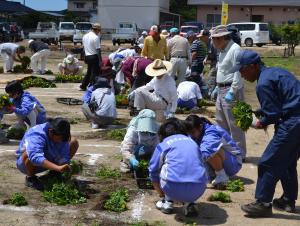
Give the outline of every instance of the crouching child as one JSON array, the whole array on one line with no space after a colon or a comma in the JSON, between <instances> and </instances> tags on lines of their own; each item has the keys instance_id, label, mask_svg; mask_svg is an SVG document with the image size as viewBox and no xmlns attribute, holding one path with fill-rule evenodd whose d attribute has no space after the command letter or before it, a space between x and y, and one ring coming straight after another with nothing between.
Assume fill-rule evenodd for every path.
<instances>
[{"instance_id":1,"label":"crouching child","mask_svg":"<svg viewBox=\"0 0 300 226\"><path fill-rule=\"evenodd\" d=\"M204 165L202 163L202 158L200 154L198 145L188 135L185 123L175 118L170 118L160 128L158 133L161 141L157 146L151 159L149 167L150 178L156 191L157 191L161 198L156 204L156 208L160 210L165 214L169 214L173 212L173 201L185 202L184 211L185 216L195 216L197 213L194 203L204 192L206 188L207 179Z\"/></svg>"},{"instance_id":2,"label":"crouching child","mask_svg":"<svg viewBox=\"0 0 300 226\"><path fill-rule=\"evenodd\" d=\"M43 185L35 174L50 170L61 173L69 169L69 165L70 161L75 154L79 146L77 139L71 139L70 130L70 125L68 121L62 118L56 118L49 122L35 126L27 131L24 136L16 153L16 164L19 171L26 175L25 184L26 186L34 188L38 190L43 190Z\"/></svg>"}]
</instances>

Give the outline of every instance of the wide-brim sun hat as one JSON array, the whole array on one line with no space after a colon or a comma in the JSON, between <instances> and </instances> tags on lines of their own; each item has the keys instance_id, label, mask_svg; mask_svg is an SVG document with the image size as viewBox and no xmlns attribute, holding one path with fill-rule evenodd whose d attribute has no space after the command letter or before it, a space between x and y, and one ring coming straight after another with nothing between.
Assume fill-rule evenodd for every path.
<instances>
[{"instance_id":1,"label":"wide-brim sun hat","mask_svg":"<svg viewBox=\"0 0 300 226\"><path fill-rule=\"evenodd\" d=\"M231 34L231 32L227 30L227 27L223 25L218 25L220 26L217 26L214 28L210 30L211 36L212 38L221 37Z\"/></svg>"},{"instance_id":2,"label":"wide-brim sun hat","mask_svg":"<svg viewBox=\"0 0 300 226\"><path fill-rule=\"evenodd\" d=\"M135 127L137 132L144 132L157 133L159 129L159 125L155 119L156 117L156 115L154 111L149 109L144 109L140 111L139 114L130 121L129 126L133 126Z\"/></svg>"},{"instance_id":3,"label":"wide-brim sun hat","mask_svg":"<svg viewBox=\"0 0 300 226\"><path fill-rule=\"evenodd\" d=\"M150 64L146 67L145 71L148 76L154 77L161 76L170 72L172 68L172 63L158 59L156 59Z\"/></svg>"}]
</instances>

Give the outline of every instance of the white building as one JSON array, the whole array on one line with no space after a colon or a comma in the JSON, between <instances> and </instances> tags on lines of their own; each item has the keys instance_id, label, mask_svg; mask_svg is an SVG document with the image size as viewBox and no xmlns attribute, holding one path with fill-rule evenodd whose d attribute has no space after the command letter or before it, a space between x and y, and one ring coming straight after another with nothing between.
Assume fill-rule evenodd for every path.
<instances>
[{"instance_id":1,"label":"white building","mask_svg":"<svg viewBox=\"0 0 300 226\"><path fill-rule=\"evenodd\" d=\"M139 28L144 29L149 29L151 25L156 24L160 24L165 23L171 21L178 20L178 15L173 14L169 13L169 0L98 0L98 19L101 24L102 28L107 29L115 29L119 22L133 22L137 24Z\"/></svg>"}]
</instances>

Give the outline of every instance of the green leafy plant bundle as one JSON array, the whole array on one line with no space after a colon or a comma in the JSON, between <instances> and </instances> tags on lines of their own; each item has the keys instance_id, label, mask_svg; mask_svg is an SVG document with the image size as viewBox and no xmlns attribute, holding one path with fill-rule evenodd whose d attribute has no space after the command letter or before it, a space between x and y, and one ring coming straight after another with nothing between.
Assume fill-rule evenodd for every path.
<instances>
[{"instance_id":1,"label":"green leafy plant bundle","mask_svg":"<svg viewBox=\"0 0 300 226\"><path fill-rule=\"evenodd\" d=\"M11 128L10 126L6 132L6 137L10 139L12 139L21 140L23 137L27 129L26 127L14 127L12 126Z\"/></svg>"},{"instance_id":2,"label":"green leafy plant bundle","mask_svg":"<svg viewBox=\"0 0 300 226\"><path fill-rule=\"evenodd\" d=\"M62 176L67 179L71 178L72 175L78 174L82 172L83 170L83 163L79 161L73 160L71 160L70 163L70 170L63 173Z\"/></svg>"},{"instance_id":3,"label":"green leafy plant bundle","mask_svg":"<svg viewBox=\"0 0 300 226\"><path fill-rule=\"evenodd\" d=\"M226 185L226 190L233 192L240 192L244 191L244 183L239 179L235 180L230 180Z\"/></svg>"},{"instance_id":4,"label":"green leafy plant bundle","mask_svg":"<svg viewBox=\"0 0 300 226\"><path fill-rule=\"evenodd\" d=\"M10 100L9 96L6 94L0 94L0 109L4 107L9 107L13 105Z\"/></svg>"},{"instance_id":5,"label":"green leafy plant bundle","mask_svg":"<svg viewBox=\"0 0 300 226\"><path fill-rule=\"evenodd\" d=\"M23 89L27 89L31 87L49 88L55 88L56 86L55 84L42 78L30 78L26 79L22 81L22 85Z\"/></svg>"},{"instance_id":6,"label":"green leafy plant bundle","mask_svg":"<svg viewBox=\"0 0 300 226\"><path fill-rule=\"evenodd\" d=\"M238 101L234 107L232 109L232 113L234 117L236 125L242 129L243 131L247 131L251 125L252 123L253 118L252 113L252 109L250 105L244 102L242 102Z\"/></svg>"},{"instance_id":7,"label":"green leafy plant bundle","mask_svg":"<svg viewBox=\"0 0 300 226\"><path fill-rule=\"evenodd\" d=\"M122 177L121 176L121 172L120 174L119 170L110 168L111 167L103 166L96 171L96 176L103 179L110 178L114 178L114 179Z\"/></svg>"},{"instance_id":8,"label":"green leafy plant bundle","mask_svg":"<svg viewBox=\"0 0 300 226\"><path fill-rule=\"evenodd\" d=\"M228 203L232 202L229 194L222 192L217 192L213 194L207 199L210 201L219 201L223 203Z\"/></svg>"},{"instance_id":9,"label":"green leafy plant bundle","mask_svg":"<svg viewBox=\"0 0 300 226\"><path fill-rule=\"evenodd\" d=\"M121 188L109 194L109 199L105 202L104 207L107 210L115 212L122 212L126 210L127 210L127 202L129 201L129 197L127 189L123 188Z\"/></svg>"},{"instance_id":10,"label":"green leafy plant bundle","mask_svg":"<svg viewBox=\"0 0 300 226\"><path fill-rule=\"evenodd\" d=\"M117 95L115 96L116 100L116 105L119 106L128 106L129 102L127 96L122 94Z\"/></svg>"},{"instance_id":11,"label":"green leafy plant bundle","mask_svg":"<svg viewBox=\"0 0 300 226\"><path fill-rule=\"evenodd\" d=\"M21 66L23 70L28 69L29 66L31 62L31 59L27 56L23 56L21 59Z\"/></svg>"},{"instance_id":12,"label":"green leafy plant bundle","mask_svg":"<svg viewBox=\"0 0 300 226\"><path fill-rule=\"evenodd\" d=\"M105 136L108 140L109 139L120 141L124 141L123 140L126 134L126 130L122 129L114 129L109 131L105 134Z\"/></svg>"},{"instance_id":13,"label":"green leafy plant bundle","mask_svg":"<svg viewBox=\"0 0 300 226\"><path fill-rule=\"evenodd\" d=\"M67 83L67 82L80 83L82 81L83 77L83 75L67 75L57 74L59 75L55 75L55 80L56 82Z\"/></svg>"},{"instance_id":14,"label":"green leafy plant bundle","mask_svg":"<svg viewBox=\"0 0 300 226\"><path fill-rule=\"evenodd\" d=\"M13 194L8 201L8 203L16 206L24 206L28 205L28 203L24 196L22 196L24 195L18 192L17 192Z\"/></svg>"}]
</instances>

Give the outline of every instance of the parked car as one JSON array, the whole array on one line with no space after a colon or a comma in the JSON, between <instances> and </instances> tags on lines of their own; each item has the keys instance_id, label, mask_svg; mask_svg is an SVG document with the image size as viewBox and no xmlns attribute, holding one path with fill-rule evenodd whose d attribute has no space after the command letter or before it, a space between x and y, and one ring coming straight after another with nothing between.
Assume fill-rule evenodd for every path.
<instances>
[{"instance_id":1,"label":"parked car","mask_svg":"<svg viewBox=\"0 0 300 226\"><path fill-rule=\"evenodd\" d=\"M75 24L72 22L60 22L59 25L59 33L60 41L68 40L73 41L73 37L75 33Z\"/></svg>"},{"instance_id":2,"label":"parked car","mask_svg":"<svg viewBox=\"0 0 300 226\"><path fill-rule=\"evenodd\" d=\"M241 37L241 42L247 46L248 47L252 47L253 45L254 44L260 47L269 43L270 42L269 35L269 30L268 25L267 23L251 22L244 22L242 23L232 23L227 25L228 28L235 27L239 30Z\"/></svg>"},{"instance_id":3,"label":"parked car","mask_svg":"<svg viewBox=\"0 0 300 226\"><path fill-rule=\"evenodd\" d=\"M192 31L197 35L201 32L201 28L200 30L198 26L181 26L180 29L180 35L184 37L188 31Z\"/></svg>"},{"instance_id":4,"label":"parked car","mask_svg":"<svg viewBox=\"0 0 300 226\"><path fill-rule=\"evenodd\" d=\"M38 22L36 32L30 32L28 35L29 39L40 40L49 44L53 43L54 45L58 44L59 40L59 33L57 29L57 25L53 22Z\"/></svg>"},{"instance_id":5,"label":"parked car","mask_svg":"<svg viewBox=\"0 0 300 226\"><path fill-rule=\"evenodd\" d=\"M82 41L83 35L84 35L90 31L92 27L92 23L88 22L78 22L77 24L76 22L75 29L75 34L73 36L73 42L75 46L78 43L82 43Z\"/></svg>"},{"instance_id":6,"label":"parked car","mask_svg":"<svg viewBox=\"0 0 300 226\"><path fill-rule=\"evenodd\" d=\"M230 26L226 28L229 29L227 30L231 32L231 37L234 42L241 46L241 38L239 30L234 26Z\"/></svg>"},{"instance_id":7,"label":"parked car","mask_svg":"<svg viewBox=\"0 0 300 226\"><path fill-rule=\"evenodd\" d=\"M138 29L136 24L131 22L121 22L118 25L117 29L116 27L116 33L114 34L112 34L112 41L113 45L119 44L117 45L119 45L122 43L130 43L132 46L135 45L138 38Z\"/></svg>"},{"instance_id":8,"label":"parked car","mask_svg":"<svg viewBox=\"0 0 300 226\"><path fill-rule=\"evenodd\" d=\"M185 22L184 21L183 26L196 26L201 30L205 29L204 28L204 24L200 22L194 21L187 21L189 22Z\"/></svg>"}]
</instances>

